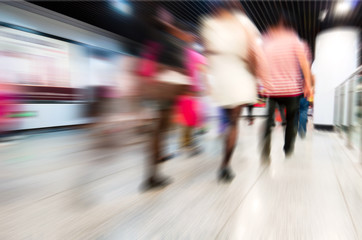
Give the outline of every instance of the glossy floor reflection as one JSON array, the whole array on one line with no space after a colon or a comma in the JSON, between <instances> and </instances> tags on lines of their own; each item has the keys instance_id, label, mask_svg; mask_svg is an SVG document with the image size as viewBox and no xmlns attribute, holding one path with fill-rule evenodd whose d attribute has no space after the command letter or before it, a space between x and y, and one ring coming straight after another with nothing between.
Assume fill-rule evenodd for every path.
<instances>
[{"instance_id":1,"label":"glossy floor reflection","mask_svg":"<svg viewBox=\"0 0 362 240\"><path fill-rule=\"evenodd\" d=\"M258 119L252 127L242 119L238 146L231 164L237 176L231 184L223 184L216 181L216 172L220 159L221 139L210 133L203 138L204 154L189 158L185 153L164 164L162 172L173 177L173 184L161 190L141 192L139 188L144 170L145 143L120 147L99 151L92 148L92 142L87 131L81 130L30 135L13 143L0 146L0 240L36 240L69 239L73 240L166 239L271 239L275 240L292 239L362 239L362 166L355 154L348 149L336 133L309 130L306 140L297 139L295 154L286 160L282 151L283 128L278 124L273 133L272 163L268 165L260 163L258 145L262 120ZM176 149L177 137L172 135L170 149Z\"/></svg>"}]
</instances>

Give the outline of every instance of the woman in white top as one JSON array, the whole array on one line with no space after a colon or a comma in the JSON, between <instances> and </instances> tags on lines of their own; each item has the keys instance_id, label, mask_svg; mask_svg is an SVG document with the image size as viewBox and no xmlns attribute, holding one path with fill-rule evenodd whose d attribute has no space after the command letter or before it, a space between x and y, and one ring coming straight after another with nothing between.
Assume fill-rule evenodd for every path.
<instances>
[{"instance_id":1,"label":"woman in white top","mask_svg":"<svg viewBox=\"0 0 362 240\"><path fill-rule=\"evenodd\" d=\"M238 120L243 106L255 103L257 98L257 86L256 75L258 71L258 56L260 53L257 49L257 44L258 30L242 11L235 12L235 7L230 2L222 1L217 4L217 13L213 16L205 18L202 23L201 36L202 36L208 62L208 72L212 79L211 95L219 106L226 110L229 120L229 130L226 136L225 151L219 174L219 180L228 181L232 180L234 176L229 167L229 163L235 146L238 132ZM239 10L241 6L237 6Z\"/></svg>"}]
</instances>

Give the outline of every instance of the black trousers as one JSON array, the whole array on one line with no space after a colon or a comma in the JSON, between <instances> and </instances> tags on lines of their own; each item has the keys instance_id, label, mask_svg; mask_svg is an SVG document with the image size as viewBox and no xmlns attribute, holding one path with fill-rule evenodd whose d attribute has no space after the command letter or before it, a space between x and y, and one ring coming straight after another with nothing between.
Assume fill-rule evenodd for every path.
<instances>
[{"instance_id":1,"label":"black trousers","mask_svg":"<svg viewBox=\"0 0 362 240\"><path fill-rule=\"evenodd\" d=\"M282 120L282 123L286 123L286 118L284 112L284 107L278 104L276 105L278 105L278 109Z\"/></svg>"},{"instance_id":2,"label":"black trousers","mask_svg":"<svg viewBox=\"0 0 362 240\"><path fill-rule=\"evenodd\" d=\"M297 116L299 108L299 104L300 96L295 97L288 97L268 98L268 116L264 131L263 140L263 147L262 151L263 155L269 156L271 148L271 136L272 128L274 124L274 115L275 109L277 104L282 107L286 107L286 125L284 145L284 152L288 153L292 152L294 148L294 144L297 131L295 124L295 120Z\"/></svg>"}]
</instances>

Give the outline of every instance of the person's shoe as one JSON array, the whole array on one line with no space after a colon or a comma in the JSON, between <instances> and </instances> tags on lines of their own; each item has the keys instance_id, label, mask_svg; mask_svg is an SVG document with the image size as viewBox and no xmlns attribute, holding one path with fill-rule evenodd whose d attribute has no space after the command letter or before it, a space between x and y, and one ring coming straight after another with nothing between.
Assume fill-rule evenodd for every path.
<instances>
[{"instance_id":1,"label":"person's shoe","mask_svg":"<svg viewBox=\"0 0 362 240\"><path fill-rule=\"evenodd\" d=\"M190 153L190 157L193 157L201 154L202 152L203 151L199 148L194 148L196 149L192 149Z\"/></svg>"},{"instance_id":2,"label":"person's shoe","mask_svg":"<svg viewBox=\"0 0 362 240\"><path fill-rule=\"evenodd\" d=\"M197 133L197 135L203 135L207 133L207 132L205 128L200 129Z\"/></svg>"},{"instance_id":3,"label":"person's shoe","mask_svg":"<svg viewBox=\"0 0 362 240\"><path fill-rule=\"evenodd\" d=\"M163 157L158 161L161 163L165 162L169 160L170 160L175 157L175 154L171 154L167 155Z\"/></svg>"},{"instance_id":4,"label":"person's shoe","mask_svg":"<svg viewBox=\"0 0 362 240\"><path fill-rule=\"evenodd\" d=\"M152 177L148 179L143 183L142 188L145 191L158 188L162 188L165 187L171 183L171 182L170 178L164 177Z\"/></svg>"},{"instance_id":5,"label":"person's shoe","mask_svg":"<svg viewBox=\"0 0 362 240\"><path fill-rule=\"evenodd\" d=\"M302 130L300 132L299 130L299 135L303 140L306 136L306 132Z\"/></svg>"},{"instance_id":6,"label":"person's shoe","mask_svg":"<svg viewBox=\"0 0 362 240\"><path fill-rule=\"evenodd\" d=\"M262 159L266 159L270 158L271 146L270 140L268 141L269 140L265 140L265 142L262 146L261 151L261 157Z\"/></svg>"},{"instance_id":7,"label":"person's shoe","mask_svg":"<svg viewBox=\"0 0 362 240\"><path fill-rule=\"evenodd\" d=\"M266 164L270 164L271 160L270 155L268 154L262 154L260 160L263 165Z\"/></svg>"},{"instance_id":8,"label":"person's shoe","mask_svg":"<svg viewBox=\"0 0 362 240\"><path fill-rule=\"evenodd\" d=\"M293 150L284 150L285 156L286 158L290 158L293 154Z\"/></svg>"},{"instance_id":9,"label":"person's shoe","mask_svg":"<svg viewBox=\"0 0 362 240\"><path fill-rule=\"evenodd\" d=\"M235 176L229 168L224 168L219 171L219 181L227 182L231 182L234 178Z\"/></svg>"}]
</instances>

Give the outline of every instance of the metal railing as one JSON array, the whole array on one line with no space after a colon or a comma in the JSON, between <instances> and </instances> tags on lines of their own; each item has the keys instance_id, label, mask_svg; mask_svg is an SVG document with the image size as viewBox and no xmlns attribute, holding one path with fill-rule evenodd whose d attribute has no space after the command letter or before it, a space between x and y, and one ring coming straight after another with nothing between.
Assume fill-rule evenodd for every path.
<instances>
[{"instance_id":1,"label":"metal railing","mask_svg":"<svg viewBox=\"0 0 362 240\"><path fill-rule=\"evenodd\" d=\"M356 69L356 71L341 84L335 89L335 103L334 120L334 124L338 131L346 137L347 146L358 149L362 152L362 74L362 65Z\"/></svg>"}]
</instances>

